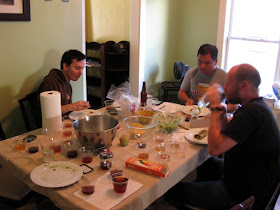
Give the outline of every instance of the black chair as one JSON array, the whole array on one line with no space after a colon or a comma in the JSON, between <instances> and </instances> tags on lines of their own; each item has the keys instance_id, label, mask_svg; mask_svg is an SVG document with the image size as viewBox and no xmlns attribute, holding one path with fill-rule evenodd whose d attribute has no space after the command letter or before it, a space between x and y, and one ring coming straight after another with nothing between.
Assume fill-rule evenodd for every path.
<instances>
[{"instance_id":1,"label":"black chair","mask_svg":"<svg viewBox=\"0 0 280 210\"><path fill-rule=\"evenodd\" d=\"M177 92L179 91L180 87L185 75L190 68L189 65L185 65L185 64L179 61L176 61L174 64L174 70L173 68L175 80L176 79L180 79L181 80L180 82L170 81L165 81L161 83L161 88L162 88L164 92L163 97L163 101L179 102L178 98L177 97ZM176 92L175 98L171 98L170 99L169 94L170 90L172 92Z\"/></svg>"},{"instance_id":2,"label":"black chair","mask_svg":"<svg viewBox=\"0 0 280 210\"><path fill-rule=\"evenodd\" d=\"M0 125L0 141L6 139L2 126L1 122Z\"/></svg>"},{"instance_id":3,"label":"black chair","mask_svg":"<svg viewBox=\"0 0 280 210\"><path fill-rule=\"evenodd\" d=\"M275 204L277 200L280 195L280 181L272 196L268 204L269 205L267 205L265 210L270 210L274 209L275 205Z\"/></svg>"},{"instance_id":4,"label":"black chair","mask_svg":"<svg viewBox=\"0 0 280 210\"><path fill-rule=\"evenodd\" d=\"M239 210L248 209L250 210L252 207L255 201L255 200L254 196L250 196L249 198L245 200L241 203L236 205L229 210Z\"/></svg>"},{"instance_id":5,"label":"black chair","mask_svg":"<svg viewBox=\"0 0 280 210\"><path fill-rule=\"evenodd\" d=\"M39 99L37 93L38 92L34 92L30 94L29 94L25 97L19 100L19 103L22 114L27 132L28 132L35 129L41 128L42 126L41 112Z\"/></svg>"}]
</instances>

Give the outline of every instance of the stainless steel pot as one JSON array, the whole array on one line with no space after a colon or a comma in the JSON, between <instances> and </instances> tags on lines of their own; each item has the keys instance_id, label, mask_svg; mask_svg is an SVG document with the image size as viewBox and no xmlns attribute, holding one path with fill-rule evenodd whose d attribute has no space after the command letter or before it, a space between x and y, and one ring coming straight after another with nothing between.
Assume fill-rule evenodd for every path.
<instances>
[{"instance_id":1,"label":"stainless steel pot","mask_svg":"<svg viewBox=\"0 0 280 210\"><path fill-rule=\"evenodd\" d=\"M74 121L73 126L74 129L77 137L81 144L85 146L92 146L96 148L105 147L109 148L111 145L116 133L118 126L118 120L110 116L102 115L94 115L92 116L87 116L83 118Z\"/></svg>"}]
</instances>

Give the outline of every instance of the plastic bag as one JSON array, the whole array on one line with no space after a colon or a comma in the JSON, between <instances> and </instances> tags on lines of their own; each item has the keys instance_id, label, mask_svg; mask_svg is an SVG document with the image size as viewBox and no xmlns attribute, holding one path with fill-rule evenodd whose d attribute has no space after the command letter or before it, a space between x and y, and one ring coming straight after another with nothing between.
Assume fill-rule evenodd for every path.
<instances>
[{"instance_id":1,"label":"plastic bag","mask_svg":"<svg viewBox=\"0 0 280 210\"><path fill-rule=\"evenodd\" d=\"M117 87L115 85L111 85L111 87L107 94L106 98L112 99L119 103L120 105L123 117L134 115L139 106L140 102L138 99L139 98L134 97L132 93L130 84L127 82L125 82L123 83Z\"/></svg>"}]
</instances>

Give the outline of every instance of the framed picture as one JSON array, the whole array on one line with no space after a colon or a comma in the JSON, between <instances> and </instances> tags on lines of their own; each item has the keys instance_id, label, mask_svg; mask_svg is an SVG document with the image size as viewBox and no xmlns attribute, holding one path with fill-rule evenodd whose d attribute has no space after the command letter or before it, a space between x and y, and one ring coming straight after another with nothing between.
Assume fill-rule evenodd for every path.
<instances>
[{"instance_id":1,"label":"framed picture","mask_svg":"<svg viewBox=\"0 0 280 210\"><path fill-rule=\"evenodd\" d=\"M0 0L0 21L30 21L30 0Z\"/></svg>"}]
</instances>

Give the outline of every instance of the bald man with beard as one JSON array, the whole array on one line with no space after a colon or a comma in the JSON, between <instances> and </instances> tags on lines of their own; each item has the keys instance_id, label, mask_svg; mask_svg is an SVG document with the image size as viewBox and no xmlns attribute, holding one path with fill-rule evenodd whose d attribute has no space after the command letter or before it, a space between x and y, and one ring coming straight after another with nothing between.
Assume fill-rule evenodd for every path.
<instances>
[{"instance_id":1,"label":"bald man with beard","mask_svg":"<svg viewBox=\"0 0 280 210\"><path fill-rule=\"evenodd\" d=\"M222 179L199 182L179 183L167 193L166 198L173 204L181 209L189 209L184 205L186 204L200 208L211 209L229 209L234 205L240 203L249 197L254 196L256 200L253 209L265 209L280 179L280 138L278 125L271 110L264 101L258 94L258 87L261 81L260 75L256 68L248 64L241 64L231 68L227 76L226 82L223 88L217 84L212 85L207 92L210 103L211 115L211 119L208 134L208 150L210 155L216 156L224 153L224 160L213 157L208 160L214 159L217 164L219 161L222 168ZM224 92L229 103L242 105L234 114L233 118L229 120L226 116L226 106L221 101L221 97ZM207 160L204 164L210 164Z\"/></svg>"}]
</instances>

